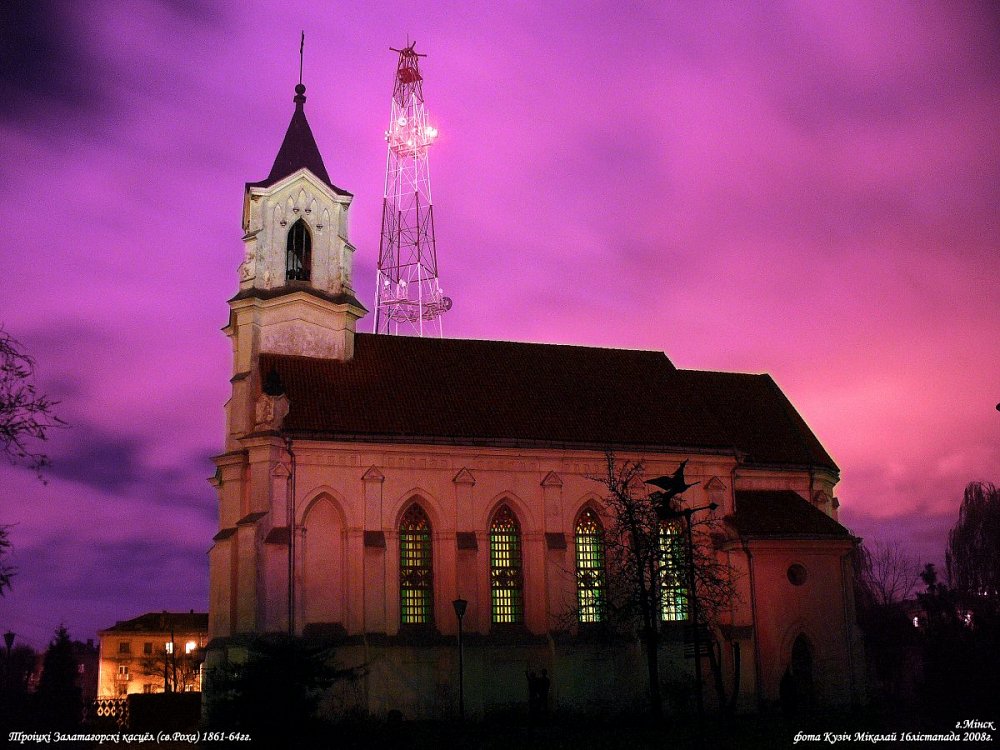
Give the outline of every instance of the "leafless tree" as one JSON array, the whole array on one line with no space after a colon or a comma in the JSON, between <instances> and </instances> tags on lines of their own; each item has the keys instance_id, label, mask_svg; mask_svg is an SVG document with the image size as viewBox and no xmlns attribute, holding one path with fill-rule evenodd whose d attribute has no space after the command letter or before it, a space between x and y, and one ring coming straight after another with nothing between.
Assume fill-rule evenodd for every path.
<instances>
[{"instance_id":1,"label":"leafless tree","mask_svg":"<svg viewBox=\"0 0 1000 750\"><path fill-rule=\"evenodd\" d=\"M11 545L9 538L10 525L2 525L0 528L0 596L3 596L5 591L11 587L11 580L17 570L6 562L10 551Z\"/></svg>"},{"instance_id":2,"label":"leafless tree","mask_svg":"<svg viewBox=\"0 0 1000 750\"><path fill-rule=\"evenodd\" d=\"M56 403L38 392L34 380L35 363L33 358L25 352L19 342L0 327L0 450L10 463L30 467L42 480L42 472L50 463L48 456L36 447L37 442L45 442L49 430L66 424L52 412Z\"/></svg>"},{"instance_id":3,"label":"leafless tree","mask_svg":"<svg viewBox=\"0 0 1000 750\"><path fill-rule=\"evenodd\" d=\"M144 676L157 677L163 680L164 692L183 692L194 689L198 684L199 669L201 661L197 651L188 653L177 653L177 649L182 644L174 643L174 652L168 652L165 647L153 654L146 655L140 662L140 668Z\"/></svg>"},{"instance_id":4,"label":"leafless tree","mask_svg":"<svg viewBox=\"0 0 1000 750\"><path fill-rule=\"evenodd\" d=\"M12 465L22 464L34 470L41 481L45 482L42 472L50 463L46 454L34 448L34 442L46 440L48 430L66 424L52 413L56 403L38 393L34 381L34 359L24 352L21 344L0 327L0 451ZM11 546L9 536L10 526L0 524L0 597L9 588L16 570L6 562Z\"/></svg>"},{"instance_id":5,"label":"leafless tree","mask_svg":"<svg viewBox=\"0 0 1000 750\"><path fill-rule=\"evenodd\" d=\"M866 594L876 607L888 607L901 602L910 596L916 583L922 567L917 558L906 553L901 543L896 540L885 542L875 541L871 545L863 544L858 546L857 555L858 573Z\"/></svg>"},{"instance_id":6,"label":"leafless tree","mask_svg":"<svg viewBox=\"0 0 1000 750\"><path fill-rule=\"evenodd\" d=\"M680 581L687 613L692 611L685 570L678 570L678 550L676 544L665 541L664 524L650 496L650 490L644 483L644 465L642 461L617 461L610 452L606 457L606 471L601 477L592 477L606 488L605 507L609 523L603 537L607 556L607 591L606 612L612 622L637 630L646 652L649 687L650 710L655 715L662 714L662 698L659 668L659 649L662 637L662 618L664 590ZM699 607L699 621L702 626L714 626L721 612L731 607L736 596L733 570L715 556L713 537L717 532L717 523L709 517L693 522L695 584Z\"/></svg>"}]
</instances>

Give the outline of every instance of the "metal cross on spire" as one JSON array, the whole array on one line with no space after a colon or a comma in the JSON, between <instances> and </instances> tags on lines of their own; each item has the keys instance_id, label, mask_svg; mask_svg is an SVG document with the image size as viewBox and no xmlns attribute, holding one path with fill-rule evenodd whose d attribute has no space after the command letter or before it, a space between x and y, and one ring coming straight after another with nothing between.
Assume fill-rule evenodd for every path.
<instances>
[{"instance_id":1,"label":"metal cross on spire","mask_svg":"<svg viewBox=\"0 0 1000 750\"><path fill-rule=\"evenodd\" d=\"M300 86L302 84L303 76L303 68L304 46L304 29L301 33L300 46L300 57L299 81Z\"/></svg>"}]
</instances>

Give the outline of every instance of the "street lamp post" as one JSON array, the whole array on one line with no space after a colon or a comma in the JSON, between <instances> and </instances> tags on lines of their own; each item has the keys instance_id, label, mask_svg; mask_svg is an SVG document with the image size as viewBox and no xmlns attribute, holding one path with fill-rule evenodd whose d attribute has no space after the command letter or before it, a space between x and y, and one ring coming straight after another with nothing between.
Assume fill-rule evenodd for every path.
<instances>
[{"instance_id":1,"label":"street lamp post","mask_svg":"<svg viewBox=\"0 0 1000 750\"><path fill-rule=\"evenodd\" d=\"M464 722L465 715L464 698L464 664L463 641L463 620L468 604L466 600L459 598L452 602L458 621L458 642L459 664L459 708L460 720Z\"/></svg>"},{"instance_id":2,"label":"street lamp post","mask_svg":"<svg viewBox=\"0 0 1000 750\"><path fill-rule=\"evenodd\" d=\"M700 717L704 715L703 686L703 680L701 666L701 650L699 624L698 619L699 615L694 558L693 536L692 529L692 517L695 512L706 510L715 510L719 505L713 502L707 505L675 511L670 511L667 515L675 517L684 516L686 523L689 601L690 601L693 632L693 639L697 702L698 713Z\"/></svg>"},{"instance_id":3,"label":"street lamp post","mask_svg":"<svg viewBox=\"0 0 1000 750\"><path fill-rule=\"evenodd\" d=\"M10 687L10 680L11 656L12 646L15 639L16 635L13 631L7 630L3 636L6 647L6 656L4 672L4 688L7 689Z\"/></svg>"},{"instance_id":4,"label":"street lamp post","mask_svg":"<svg viewBox=\"0 0 1000 750\"><path fill-rule=\"evenodd\" d=\"M289 459L289 473L287 491L286 512L289 535L288 546L288 632L289 638L294 638L296 633L295 618L295 535L296 531L295 522L296 462L296 456L292 449L292 440L291 436L285 436L285 444Z\"/></svg>"},{"instance_id":5,"label":"street lamp post","mask_svg":"<svg viewBox=\"0 0 1000 750\"><path fill-rule=\"evenodd\" d=\"M697 691L697 704L700 717L704 715L703 686L703 677L701 667L701 652L698 603L696 587L692 525L692 516L694 512L701 510L714 510L718 504L712 503L707 506L685 509L684 514L686 520L690 595L693 625L694 629L693 636L695 655L695 664Z\"/></svg>"}]
</instances>

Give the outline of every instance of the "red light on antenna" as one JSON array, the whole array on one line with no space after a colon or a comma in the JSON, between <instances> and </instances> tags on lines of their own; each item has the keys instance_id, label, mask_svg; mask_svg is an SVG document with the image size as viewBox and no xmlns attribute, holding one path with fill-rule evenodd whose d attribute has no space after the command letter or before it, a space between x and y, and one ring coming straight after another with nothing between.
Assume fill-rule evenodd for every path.
<instances>
[{"instance_id":1,"label":"red light on antenna","mask_svg":"<svg viewBox=\"0 0 1000 750\"><path fill-rule=\"evenodd\" d=\"M407 66L399 69L398 76L400 81L405 84L411 84L423 79L415 68Z\"/></svg>"}]
</instances>

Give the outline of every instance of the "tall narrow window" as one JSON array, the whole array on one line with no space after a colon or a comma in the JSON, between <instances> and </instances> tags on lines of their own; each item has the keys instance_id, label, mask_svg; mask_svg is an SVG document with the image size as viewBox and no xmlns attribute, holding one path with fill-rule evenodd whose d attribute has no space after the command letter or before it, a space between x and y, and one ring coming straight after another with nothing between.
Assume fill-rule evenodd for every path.
<instances>
[{"instance_id":1,"label":"tall narrow window","mask_svg":"<svg viewBox=\"0 0 1000 750\"><path fill-rule=\"evenodd\" d=\"M431 527L425 512L418 504L414 503L403 516L399 529L400 549L400 615L402 624L428 624L432 622L433 610L433 585Z\"/></svg>"},{"instance_id":2,"label":"tall narrow window","mask_svg":"<svg viewBox=\"0 0 1000 750\"><path fill-rule=\"evenodd\" d=\"M307 225L303 219L299 219L293 224L288 233L287 240L286 275L287 280L297 280L306 281L310 280L311 262L311 237Z\"/></svg>"},{"instance_id":3,"label":"tall narrow window","mask_svg":"<svg viewBox=\"0 0 1000 750\"><path fill-rule=\"evenodd\" d=\"M661 582L661 620L666 621L683 621L688 619L687 562L682 531L679 525L671 523L663 523L660 528L660 548L663 567Z\"/></svg>"},{"instance_id":4,"label":"tall narrow window","mask_svg":"<svg viewBox=\"0 0 1000 750\"><path fill-rule=\"evenodd\" d=\"M495 513L490 529L490 548L492 611L492 622L498 624L521 623L523 619L523 582L520 529L516 518L510 509L505 504Z\"/></svg>"},{"instance_id":5,"label":"tall narrow window","mask_svg":"<svg viewBox=\"0 0 1000 750\"><path fill-rule=\"evenodd\" d=\"M575 530L578 606L578 615L580 623L595 623L604 620L605 585L605 555L602 526L596 513L589 508L580 513Z\"/></svg>"}]
</instances>

